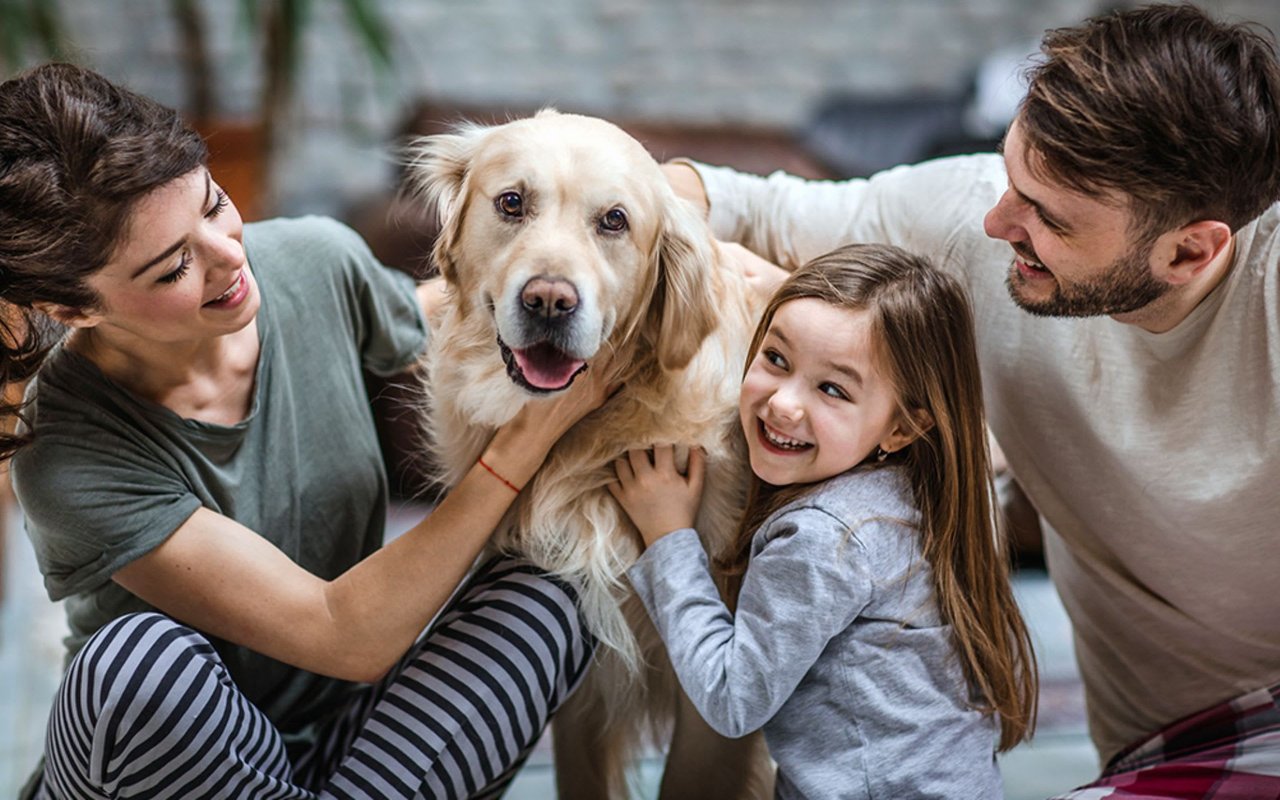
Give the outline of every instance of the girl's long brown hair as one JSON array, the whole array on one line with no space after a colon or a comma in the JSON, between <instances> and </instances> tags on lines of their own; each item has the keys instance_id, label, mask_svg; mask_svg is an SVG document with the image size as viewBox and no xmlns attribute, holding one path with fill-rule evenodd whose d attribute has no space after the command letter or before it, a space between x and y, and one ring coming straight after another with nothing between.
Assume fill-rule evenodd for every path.
<instances>
[{"instance_id":1,"label":"girl's long brown hair","mask_svg":"<svg viewBox=\"0 0 1280 800\"><path fill-rule=\"evenodd\" d=\"M932 570L934 588L943 620L950 625L964 671L982 712L999 714L1001 729L999 751L1009 750L1034 730L1038 684L1036 663L1029 635L1011 591L1007 553L996 529L994 493L971 306L962 285L921 258L889 245L846 245L808 263L789 276L770 301L755 332L746 364L750 366L779 306L799 298L816 298L838 307L869 312L878 366L897 391L899 412L918 436L912 443L888 457L885 464L902 464L908 473L921 516L921 548ZM771 486L753 475L733 557L721 564L735 599L755 531L773 512L814 488L810 485ZM932 419L932 426L921 426L921 409Z\"/></svg>"}]
</instances>

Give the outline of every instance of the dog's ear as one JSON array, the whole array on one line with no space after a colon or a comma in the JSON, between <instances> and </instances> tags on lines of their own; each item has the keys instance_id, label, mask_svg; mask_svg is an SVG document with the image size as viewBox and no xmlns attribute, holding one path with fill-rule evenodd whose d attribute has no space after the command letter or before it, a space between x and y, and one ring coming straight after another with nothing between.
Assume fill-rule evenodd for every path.
<instances>
[{"instance_id":1,"label":"dog's ear","mask_svg":"<svg viewBox=\"0 0 1280 800\"><path fill-rule=\"evenodd\" d=\"M455 250L462 224L471 163L476 149L491 128L464 122L451 133L420 137L411 142L405 151L408 170L406 189L424 201L427 208L435 210L439 227L433 251L433 260L447 283L457 285Z\"/></svg>"},{"instance_id":2,"label":"dog's ear","mask_svg":"<svg viewBox=\"0 0 1280 800\"><path fill-rule=\"evenodd\" d=\"M675 370L684 368L694 356L704 340L719 323L713 297L713 286L720 280L716 268L714 245L707 225L691 204L667 191L664 204L665 212L657 249L658 283L646 322L647 331L655 340L658 359L664 369Z\"/></svg>"}]
</instances>

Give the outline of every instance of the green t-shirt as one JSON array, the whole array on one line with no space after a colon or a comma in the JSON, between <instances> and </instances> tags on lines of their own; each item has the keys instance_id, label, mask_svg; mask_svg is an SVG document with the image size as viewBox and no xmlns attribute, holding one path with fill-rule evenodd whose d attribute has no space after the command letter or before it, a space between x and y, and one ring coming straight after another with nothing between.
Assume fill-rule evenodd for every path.
<instances>
[{"instance_id":1,"label":"green t-shirt","mask_svg":"<svg viewBox=\"0 0 1280 800\"><path fill-rule=\"evenodd\" d=\"M48 593L53 600L66 598L69 659L104 623L127 613L151 608L110 579L117 570L159 545L201 506L229 517L264 536L308 572L331 580L380 546L383 537L388 485L361 370L390 375L409 367L425 347L426 329L409 277L380 266L358 234L329 219L308 218L245 225L243 241L263 298L257 320L261 345L251 410L243 422L229 426L185 419L112 383L89 361L65 348L54 350L29 389L35 441L13 459L14 483ZM347 684L303 671L217 639L213 642L240 688L292 741L334 710Z\"/></svg>"}]
</instances>

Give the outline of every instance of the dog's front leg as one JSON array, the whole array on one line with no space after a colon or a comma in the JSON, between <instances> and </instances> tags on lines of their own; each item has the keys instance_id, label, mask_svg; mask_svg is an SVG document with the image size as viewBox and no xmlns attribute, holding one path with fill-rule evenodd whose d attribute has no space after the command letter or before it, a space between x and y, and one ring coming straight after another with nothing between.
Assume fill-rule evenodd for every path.
<instances>
[{"instance_id":1,"label":"dog's front leg","mask_svg":"<svg viewBox=\"0 0 1280 800\"><path fill-rule=\"evenodd\" d=\"M715 800L765 800L773 796L774 772L762 734L758 731L738 739L729 739L715 732L701 717L692 703L681 689L679 699L675 727L661 785L660 796L663 800L685 800L692 798Z\"/></svg>"},{"instance_id":2,"label":"dog's front leg","mask_svg":"<svg viewBox=\"0 0 1280 800\"><path fill-rule=\"evenodd\" d=\"M599 662L592 664L581 686L561 705L552 721L553 750L558 799L563 800L606 800L626 798L624 751L625 744L616 727L609 725L606 706L602 699L600 684L602 668Z\"/></svg>"}]
</instances>

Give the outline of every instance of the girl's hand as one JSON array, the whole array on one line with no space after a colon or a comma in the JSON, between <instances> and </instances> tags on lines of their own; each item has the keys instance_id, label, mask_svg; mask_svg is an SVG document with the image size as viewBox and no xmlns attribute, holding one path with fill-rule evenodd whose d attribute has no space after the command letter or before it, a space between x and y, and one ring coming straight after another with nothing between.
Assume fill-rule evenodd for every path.
<instances>
[{"instance_id":1,"label":"girl's hand","mask_svg":"<svg viewBox=\"0 0 1280 800\"><path fill-rule=\"evenodd\" d=\"M653 448L651 460L649 450L632 450L614 462L617 480L606 486L640 531L646 547L675 530L692 527L700 505L705 469L705 456L700 448L690 448L686 474L680 474L675 465L673 445L660 445Z\"/></svg>"}]
</instances>

